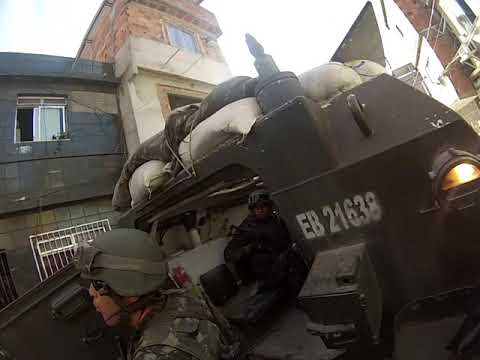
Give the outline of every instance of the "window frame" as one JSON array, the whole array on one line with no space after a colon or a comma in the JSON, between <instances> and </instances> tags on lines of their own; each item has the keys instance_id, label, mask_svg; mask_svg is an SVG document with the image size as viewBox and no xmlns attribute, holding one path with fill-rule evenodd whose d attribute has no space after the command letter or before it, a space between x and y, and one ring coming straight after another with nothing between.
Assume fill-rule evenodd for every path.
<instances>
[{"instance_id":1,"label":"window frame","mask_svg":"<svg viewBox=\"0 0 480 360\"><path fill-rule=\"evenodd\" d=\"M39 123L41 120L41 109L57 108L62 110L62 121L61 128L63 129L63 133L67 133L67 124L66 120L67 108L67 96L39 96L27 95L23 96L19 95L17 99L15 115L14 132L14 144L33 143L51 142L66 141L70 140L69 136L68 138L45 140L35 140L36 128L36 122L33 116L32 122L33 140L26 140L24 141L17 139L18 109L32 109L34 114L36 108L39 109ZM25 104L19 103L19 99L39 99L40 101L39 105L35 105L26 103ZM58 104L52 103L54 104L45 103L46 98L48 100L57 99L59 100ZM59 103L63 100L63 105Z\"/></svg>"},{"instance_id":2,"label":"window frame","mask_svg":"<svg viewBox=\"0 0 480 360\"><path fill-rule=\"evenodd\" d=\"M187 51L191 53L201 55L202 53L199 45L200 45L196 37L196 34L193 32L184 28L174 25L170 23L166 23L166 28L170 45L179 49ZM191 36L195 47L195 51L192 52L190 49L182 47L177 46L172 40L172 36L171 29L177 30L187 34Z\"/></svg>"},{"instance_id":3,"label":"window frame","mask_svg":"<svg viewBox=\"0 0 480 360\"><path fill-rule=\"evenodd\" d=\"M195 98L201 99L203 101L211 90L213 87L213 85L209 91L204 91L199 89L185 88L176 87L165 84L160 83L156 85L157 89L157 93L158 99L160 103L161 109L162 114L165 121L167 120L169 115L172 111L168 97L168 95L177 95Z\"/></svg>"},{"instance_id":4,"label":"window frame","mask_svg":"<svg viewBox=\"0 0 480 360\"><path fill-rule=\"evenodd\" d=\"M170 110L171 111L175 110L176 108L172 108L172 98L170 97L180 97L187 98L192 100L196 100L196 102L193 102L187 105L198 103L202 102L205 97L199 98L201 97L195 96L194 96L177 93L171 91L167 91L166 94L167 97ZM186 106L186 105L182 105L178 107L177 108L178 108L182 106Z\"/></svg>"}]
</instances>

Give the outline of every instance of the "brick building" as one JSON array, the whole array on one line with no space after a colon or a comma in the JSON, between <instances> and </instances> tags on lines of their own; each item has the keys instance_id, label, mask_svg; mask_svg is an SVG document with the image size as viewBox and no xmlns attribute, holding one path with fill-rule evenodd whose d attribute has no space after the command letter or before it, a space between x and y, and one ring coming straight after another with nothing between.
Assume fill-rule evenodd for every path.
<instances>
[{"instance_id":1,"label":"brick building","mask_svg":"<svg viewBox=\"0 0 480 360\"><path fill-rule=\"evenodd\" d=\"M130 153L135 150L138 144L163 129L166 116L173 108L202 99L214 86L230 77L230 72L217 43L221 31L214 14L200 6L201 0L115 0L103 2L87 32L78 54L78 58L114 63L116 76L122 80L119 92L120 106L128 150Z\"/></svg>"},{"instance_id":2,"label":"brick building","mask_svg":"<svg viewBox=\"0 0 480 360\"><path fill-rule=\"evenodd\" d=\"M445 69L444 73L452 82L461 100L451 106L457 111L480 133L480 111L478 97L480 86L480 62L479 58L480 38L476 33L479 27L477 18L480 14L480 7L476 1L467 0L394 0L409 20L421 37L427 40Z\"/></svg>"},{"instance_id":3,"label":"brick building","mask_svg":"<svg viewBox=\"0 0 480 360\"><path fill-rule=\"evenodd\" d=\"M405 14L418 32L426 37L428 33L428 41L441 61L443 66L446 67L450 64L448 71L448 75L455 87L458 93L460 98L476 95L476 89L470 77L472 69L462 63L458 60L452 62L461 44L454 30L450 25L444 14L440 9L442 2L437 1L436 5L432 18L432 25L429 31L430 18L432 14L432 1L418 0L396 0L397 4ZM451 0L454 4L457 0ZM463 1L464 5L469 6Z\"/></svg>"}]
</instances>

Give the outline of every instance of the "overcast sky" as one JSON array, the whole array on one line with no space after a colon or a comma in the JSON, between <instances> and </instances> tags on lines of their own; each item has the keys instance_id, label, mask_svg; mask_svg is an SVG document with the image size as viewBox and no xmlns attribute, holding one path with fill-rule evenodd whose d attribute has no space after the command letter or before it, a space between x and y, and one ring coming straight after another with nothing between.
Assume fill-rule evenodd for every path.
<instances>
[{"instance_id":1,"label":"overcast sky","mask_svg":"<svg viewBox=\"0 0 480 360\"><path fill-rule=\"evenodd\" d=\"M263 44L267 52L273 55L282 70L291 70L299 73L327 61L333 53L364 4L364 0L282 0L204 0L203 6L216 14L224 34L220 39L220 45L234 75L251 75L255 73L250 56L244 42L244 34L249 31ZM50 54L74 57L87 28L102 0L0 0L0 51Z\"/></svg>"}]
</instances>

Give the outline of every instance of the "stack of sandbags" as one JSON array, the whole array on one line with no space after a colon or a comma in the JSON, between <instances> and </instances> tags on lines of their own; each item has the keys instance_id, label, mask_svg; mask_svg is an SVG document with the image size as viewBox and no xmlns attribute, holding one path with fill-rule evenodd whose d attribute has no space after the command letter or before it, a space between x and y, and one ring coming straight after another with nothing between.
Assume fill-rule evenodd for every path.
<instances>
[{"instance_id":1,"label":"stack of sandbags","mask_svg":"<svg viewBox=\"0 0 480 360\"><path fill-rule=\"evenodd\" d=\"M168 115L166 130L154 135L142 143L125 163L119 178L116 183L112 200L112 205L115 210L130 208L132 200L129 190L129 182L135 170L145 163L154 160L160 160L165 164L172 161L172 148L177 146L171 143L180 132L177 128L182 128L182 125L195 115L199 108L198 104L192 104L175 109ZM187 132L177 141L179 142L188 132ZM170 128L172 131L165 131Z\"/></svg>"},{"instance_id":2,"label":"stack of sandbags","mask_svg":"<svg viewBox=\"0 0 480 360\"><path fill-rule=\"evenodd\" d=\"M385 69L376 63L366 60L355 60L344 64L335 62L327 63L312 69L298 76L300 82L305 92L306 96L315 101L321 103L326 103L336 96L357 86L381 74L385 73Z\"/></svg>"},{"instance_id":3,"label":"stack of sandbags","mask_svg":"<svg viewBox=\"0 0 480 360\"><path fill-rule=\"evenodd\" d=\"M177 173L182 167L176 162L179 143L199 124L208 117L227 105L241 99L254 96L254 91L257 80L244 76L232 78L216 86L200 104L193 104L175 109L169 114L165 124L164 130L145 141L138 148L124 165L121 175L116 184L112 200L112 206L117 210L129 208L131 204L131 198L129 190L129 182L134 172L138 167L147 162L153 160L160 160L166 163L171 162L173 174Z\"/></svg>"},{"instance_id":4,"label":"stack of sandbags","mask_svg":"<svg viewBox=\"0 0 480 360\"><path fill-rule=\"evenodd\" d=\"M165 140L162 148L164 153L167 153L174 165L172 169L176 172L181 169L172 153L178 154L178 147L181 141L197 126L206 119L227 105L242 99L254 96L254 91L257 80L246 76L236 76L218 85L204 98L200 104L196 104L197 109L191 113L187 113L185 117L181 112L174 115L179 109L175 109L168 117L164 130Z\"/></svg>"},{"instance_id":5,"label":"stack of sandbags","mask_svg":"<svg viewBox=\"0 0 480 360\"><path fill-rule=\"evenodd\" d=\"M334 97L362 83L360 76L351 68L341 63L331 62L317 67L299 75L299 80L305 92L305 95L316 102L323 103L327 102Z\"/></svg>"},{"instance_id":6,"label":"stack of sandbags","mask_svg":"<svg viewBox=\"0 0 480 360\"><path fill-rule=\"evenodd\" d=\"M172 174L171 167L171 163L165 163L162 161L156 160L152 160L143 164L136 169L129 181L129 189L132 201L131 202L132 207L150 197L151 193L159 189L167 183L171 178Z\"/></svg>"},{"instance_id":7,"label":"stack of sandbags","mask_svg":"<svg viewBox=\"0 0 480 360\"><path fill-rule=\"evenodd\" d=\"M384 67L377 63L369 60L353 60L344 64L354 70L361 78L362 82L366 82L378 76L387 73Z\"/></svg>"},{"instance_id":8,"label":"stack of sandbags","mask_svg":"<svg viewBox=\"0 0 480 360\"><path fill-rule=\"evenodd\" d=\"M255 98L251 97L242 99L225 106L198 125L191 133L186 136L180 144L178 150L179 155L186 166L190 166L194 162L207 156L216 150L219 146L240 135L245 135L249 133L256 120L263 114Z\"/></svg>"}]
</instances>

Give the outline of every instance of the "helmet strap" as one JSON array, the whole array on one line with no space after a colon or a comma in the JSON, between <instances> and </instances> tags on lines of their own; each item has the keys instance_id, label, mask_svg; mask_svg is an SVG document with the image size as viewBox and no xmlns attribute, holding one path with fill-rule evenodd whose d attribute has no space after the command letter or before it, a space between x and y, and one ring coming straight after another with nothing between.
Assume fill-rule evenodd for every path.
<instances>
[{"instance_id":1,"label":"helmet strap","mask_svg":"<svg viewBox=\"0 0 480 360\"><path fill-rule=\"evenodd\" d=\"M134 302L127 304L125 302L126 297L121 296L112 291L111 291L109 295L113 300L120 308L120 309L114 316L118 315L120 313L121 317L128 319L130 315L138 311L144 311L147 307L160 302L162 304L162 308L166 303L167 296L158 292L155 292L141 296Z\"/></svg>"}]
</instances>

